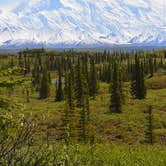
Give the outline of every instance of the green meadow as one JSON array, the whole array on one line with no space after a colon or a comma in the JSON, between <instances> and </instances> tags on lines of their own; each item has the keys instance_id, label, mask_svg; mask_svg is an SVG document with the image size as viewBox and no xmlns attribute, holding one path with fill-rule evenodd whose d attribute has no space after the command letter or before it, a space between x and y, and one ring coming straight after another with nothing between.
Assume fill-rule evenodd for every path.
<instances>
[{"instance_id":1,"label":"green meadow","mask_svg":"<svg viewBox=\"0 0 166 166\"><path fill-rule=\"evenodd\" d=\"M0 126L1 131L0 160L0 165L4 166L9 165L34 165L81 166L166 166L166 59L164 51L159 51L147 53L142 53L139 60L149 63L149 59L152 58L157 61L152 65L153 71L153 76L149 76L151 69L151 65L145 64L145 69L144 82L146 89L146 97L142 99L134 98L131 93L131 77L128 76L135 71L126 71L128 59L131 59L131 63L134 64L134 54L126 55L113 55L108 53L108 55L102 54L97 56L95 53L63 52L59 53L45 52L40 55L42 61L40 65L42 66L46 64L51 81L49 84L49 95L44 98L40 98L41 91L35 89L36 84L32 83L34 78L32 74L36 64L36 55L33 51L26 54L22 53L22 57L17 55L0 55ZM89 115L90 118L87 123L86 118L80 120L80 113L82 109L87 108L87 104L77 108L77 97L71 98L74 106L72 115L68 115L66 110L72 111L68 105L67 98L68 92L65 91L67 79L73 75L66 76L71 67L67 68L69 60L73 60L73 64L74 75L78 75L74 65L77 64L77 55L79 58L81 53L81 57L88 56L89 59L87 67L90 81L91 64L90 61L94 56L97 82L97 91L91 96L87 96ZM121 104L121 113L111 112L110 105L111 95L110 86L113 81L112 77L109 81L103 81L104 70L116 60L121 68L124 98ZM17 141L17 132L24 128L24 122L25 124L28 118L30 122L30 125L33 129L33 140L31 145L21 142L21 146L15 146L15 151L4 157L2 152L4 147L8 148L8 145L12 146L12 141L8 144L8 140L2 140L6 137L10 140ZM58 83L59 76L58 69L59 65L57 65L61 56L66 58L61 58L62 81L62 88L64 96L62 101L55 101L58 87ZM19 71L13 72L13 67L27 68L27 62L31 71L26 73ZM105 76L106 78L113 73L113 66ZM71 86L71 90L75 96L75 86ZM40 71L40 79L41 79L45 69ZM148 111L150 105L152 109L150 115ZM84 63L80 57L81 68ZM51 68L51 61L55 62ZM26 152L27 146L31 149ZM17 158L11 156L15 154L16 153ZM102 56L108 57L102 60ZM39 81L39 87L43 84ZM85 100L85 94L81 100ZM84 136L82 130L86 130ZM162 67L160 64L162 56ZM26 154L25 157L19 153ZM21 83L17 80L24 80ZM82 142L82 137L86 137ZM51 56L55 59L50 60ZM73 116L74 120L69 119ZM9 163L9 155L11 160ZM39 148L42 144L43 147ZM32 152L35 151L36 155Z\"/></svg>"}]
</instances>

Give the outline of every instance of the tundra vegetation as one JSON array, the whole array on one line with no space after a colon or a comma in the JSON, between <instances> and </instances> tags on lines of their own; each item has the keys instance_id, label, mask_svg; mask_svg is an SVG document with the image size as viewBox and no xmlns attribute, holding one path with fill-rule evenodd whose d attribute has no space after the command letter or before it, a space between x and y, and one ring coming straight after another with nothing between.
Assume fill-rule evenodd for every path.
<instances>
[{"instance_id":1,"label":"tundra vegetation","mask_svg":"<svg viewBox=\"0 0 166 166\"><path fill-rule=\"evenodd\" d=\"M17 53L3 54L0 55L0 165L5 166L69 166L135 166L166 166L166 50L150 51L119 51L115 52L105 51L101 52L93 51L76 51L72 50L62 51L51 51L43 49L26 49Z\"/></svg>"}]
</instances>

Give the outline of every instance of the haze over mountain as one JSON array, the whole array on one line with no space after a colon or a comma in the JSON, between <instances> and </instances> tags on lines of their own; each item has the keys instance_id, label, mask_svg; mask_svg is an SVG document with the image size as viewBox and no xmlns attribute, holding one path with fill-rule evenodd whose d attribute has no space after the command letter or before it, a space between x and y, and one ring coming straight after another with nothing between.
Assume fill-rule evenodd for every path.
<instances>
[{"instance_id":1,"label":"haze over mountain","mask_svg":"<svg viewBox=\"0 0 166 166\"><path fill-rule=\"evenodd\" d=\"M148 46L146 45L155 46L166 46L166 0L92 0L18 0L17 3L10 0L7 0L5 5L5 3L0 2L0 48L14 48L37 47L45 46L43 47L53 48L57 47L61 48L70 47L97 47L119 45L137 45Z\"/></svg>"}]
</instances>

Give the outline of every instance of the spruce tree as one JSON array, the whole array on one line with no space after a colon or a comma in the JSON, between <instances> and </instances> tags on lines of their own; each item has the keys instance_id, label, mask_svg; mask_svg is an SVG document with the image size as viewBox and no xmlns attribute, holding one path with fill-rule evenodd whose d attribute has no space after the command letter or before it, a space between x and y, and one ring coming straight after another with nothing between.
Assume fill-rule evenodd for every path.
<instances>
[{"instance_id":1,"label":"spruce tree","mask_svg":"<svg viewBox=\"0 0 166 166\"><path fill-rule=\"evenodd\" d=\"M74 81L73 78L74 80L74 75L73 68L69 69L71 70L66 74L66 80L65 78L66 86L66 98L69 108L69 109L73 110L74 108L74 88L73 83L74 85Z\"/></svg>"},{"instance_id":2,"label":"spruce tree","mask_svg":"<svg viewBox=\"0 0 166 166\"><path fill-rule=\"evenodd\" d=\"M121 73L116 62L115 61L113 68L112 82L110 88L111 93L110 104L110 112L121 113L122 111L122 106L124 97L123 95L122 84Z\"/></svg>"},{"instance_id":3,"label":"spruce tree","mask_svg":"<svg viewBox=\"0 0 166 166\"><path fill-rule=\"evenodd\" d=\"M86 109L87 109L89 116L88 114L88 118L90 116L89 107L89 80L88 65L88 60L86 56L83 61L82 71L82 75L83 89L83 100L85 100Z\"/></svg>"},{"instance_id":4,"label":"spruce tree","mask_svg":"<svg viewBox=\"0 0 166 166\"><path fill-rule=\"evenodd\" d=\"M97 73L96 71L94 59L91 60L90 70L90 74L89 87L89 92L90 96L94 97L92 98L95 99L95 96L98 90L98 86Z\"/></svg>"},{"instance_id":5,"label":"spruce tree","mask_svg":"<svg viewBox=\"0 0 166 166\"><path fill-rule=\"evenodd\" d=\"M143 65L140 61L139 57L136 54L135 59L134 70L132 74L131 90L131 93L134 98L139 99L144 99L146 96L146 88L144 78L144 69Z\"/></svg>"},{"instance_id":6,"label":"spruce tree","mask_svg":"<svg viewBox=\"0 0 166 166\"><path fill-rule=\"evenodd\" d=\"M43 68L43 72L42 79L40 89L40 99L44 99L48 97L49 97L50 93L50 82L48 72L46 67Z\"/></svg>"},{"instance_id":7,"label":"spruce tree","mask_svg":"<svg viewBox=\"0 0 166 166\"><path fill-rule=\"evenodd\" d=\"M64 95L63 97L62 81L62 71L60 70L62 70L60 66L59 65L58 76L58 86L56 92L56 97L55 101L59 101L58 102L63 100Z\"/></svg>"},{"instance_id":8,"label":"spruce tree","mask_svg":"<svg viewBox=\"0 0 166 166\"><path fill-rule=\"evenodd\" d=\"M82 74L81 67L82 67L80 63L80 59L78 57L78 62L76 67L75 70L76 71L75 78L75 96L77 107L81 108L83 105L83 97L84 91Z\"/></svg>"},{"instance_id":9,"label":"spruce tree","mask_svg":"<svg viewBox=\"0 0 166 166\"><path fill-rule=\"evenodd\" d=\"M40 90L41 80L41 66L39 64L37 56L35 59L34 67L32 71L32 75L33 81L32 80L33 86L34 86L36 91L39 91Z\"/></svg>"},{"instance_id":10,"label":"spruce tree","mask_svg":"<svg viewBox=\"0 0 166 166\"><path fill-rule=\"evenodd\" d=\"M154 72L153 59L151 57L149 60L149 65L150 77L153 77L154 73Z\"/></svg>"}]
</instances>

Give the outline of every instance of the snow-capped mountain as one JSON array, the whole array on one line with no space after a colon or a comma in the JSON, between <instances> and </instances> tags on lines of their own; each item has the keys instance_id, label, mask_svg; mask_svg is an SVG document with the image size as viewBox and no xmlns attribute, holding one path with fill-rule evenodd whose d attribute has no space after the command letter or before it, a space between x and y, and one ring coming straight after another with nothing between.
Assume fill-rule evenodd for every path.
<instances>
[{"instance_id":1,"label":"snow-capped mountain","mask_svg":"<svg viewBox=\"0 0 166 166\"><path fill-rule=\"evenodd\" d=\"M55 47L89 47L108 46L125 44L142 45L151 45L166 46L166 0L92 0L23 0L13 9L8 11L0 10L0 48L12 48L35 47L39 47L43 46L52 48Z\"/></svg>"}]
</instances>

